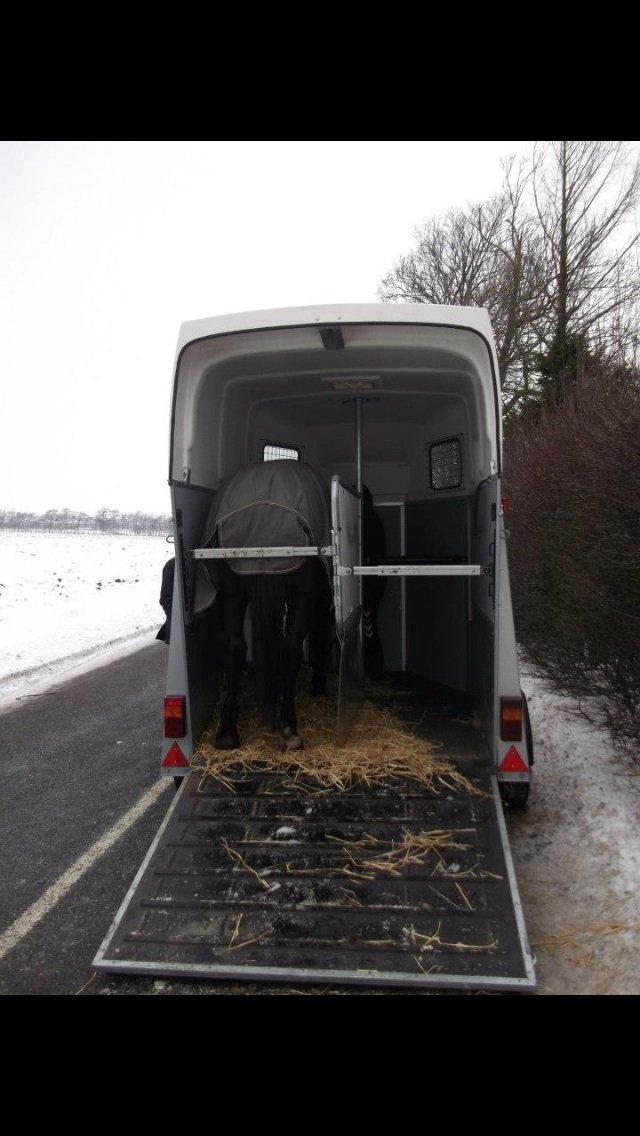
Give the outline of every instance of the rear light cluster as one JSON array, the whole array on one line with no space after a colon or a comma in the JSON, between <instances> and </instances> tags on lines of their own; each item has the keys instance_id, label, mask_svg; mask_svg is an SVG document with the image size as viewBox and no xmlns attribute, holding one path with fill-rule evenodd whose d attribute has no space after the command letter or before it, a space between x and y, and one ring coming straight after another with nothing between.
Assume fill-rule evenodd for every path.
<instances>
[{"instance_id":1,"label":"rear light cluster","mask_svg":"<svg viewBox=\"0 0 640 1136\"><path fill-rule=\"evenodd\" d=\"M501 698L500 703L500 736L503 741L522 741L522 721L523 715L521 698Z\"/></svg>"},{"instance_id":2,"label":"rear light cluster","mask_svg":"<svg viewBox=\"0 0 640 1136\"><path fill-rule=\"evenodd\" d=\"M186 732L186 700L185 696L167 696L164 700L164 736L167 738L181 738L185 736Z\"/></svg>"}]
</instances>

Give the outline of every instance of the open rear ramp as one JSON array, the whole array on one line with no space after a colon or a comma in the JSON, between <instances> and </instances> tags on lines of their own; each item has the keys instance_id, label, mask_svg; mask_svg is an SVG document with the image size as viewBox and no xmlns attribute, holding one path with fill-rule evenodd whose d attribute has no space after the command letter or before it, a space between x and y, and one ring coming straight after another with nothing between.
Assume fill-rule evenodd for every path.
<instances>
[{"instance_id":1,"label":"open rear ramp","mask_svg":"<svg viewBox=\"0 0 640 1136\"><path fill-rule=\"evenodd\" d=\"M536 986L505 830L501 804L490 765L478 751L478 735L469 723L435 717L429 721L429 737L438 738L483 795L444 789L437 795L409 782L337 793L296 791L273 772L247 777L231 791L209 777L200 790L197 771L187 776L93 964L101 971L191 978L525 991ZM412 834L449 833L443 844L386 872L364 867L369 848L393 848Z\"/></svg>"}]
</instances>

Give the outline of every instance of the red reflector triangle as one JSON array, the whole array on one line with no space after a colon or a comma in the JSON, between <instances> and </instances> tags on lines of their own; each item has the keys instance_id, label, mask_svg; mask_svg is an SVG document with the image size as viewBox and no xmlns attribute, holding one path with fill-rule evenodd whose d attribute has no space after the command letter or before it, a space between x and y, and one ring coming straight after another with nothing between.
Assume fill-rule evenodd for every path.
<instances>
[{"instance_id":1,"label":"red reflector triangle","mask_svg":"<svg viewBox=\"0 0 640 1136\"><path fill-rule=\"evenodd\" d=\"M515 746L511 745L504 759L499 767L499 771L504 772L528 772L528 768Z\"/></svg>"},{"instance_id":2,"label":"red reflector triangle","mask_svg":"<svg viewBox=\"0 0 640 1136\"><path fill-rule=\"evenodd\" d=\"M171 747L162 763L162 767L174 767L179 766L181 767L188 766L188 762L177 743L178 742L174 742Z\"/></svg>"}]
</instances>

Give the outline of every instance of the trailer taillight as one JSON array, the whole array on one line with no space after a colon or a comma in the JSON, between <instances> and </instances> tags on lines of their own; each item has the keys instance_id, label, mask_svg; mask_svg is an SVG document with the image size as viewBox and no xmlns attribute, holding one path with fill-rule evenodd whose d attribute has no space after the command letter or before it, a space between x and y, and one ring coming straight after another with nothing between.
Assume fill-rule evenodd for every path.
<instances>
[{"instance_id":1,"label":"trailer taillight","mask_svg":"<svg viewBox=\"0 0 640 1136\"><path fill-rule=\"evenodd\" d=\"M505 741L522 741L522 698L501 698L500 703L500 717L501 729L500 731L501 739Z\"/></svg>"},{"instance_id":2,"label":"trailer taillight","mask_svg":"<svg viewBox=\"0 0 640 1136\"><path fill-rule=\"evenodd\" d=\"M164 700L164 736L168 738L180 738L185 736L186 732L186 700L185 696L167 696Z\"/></svg>"}]
</instances>

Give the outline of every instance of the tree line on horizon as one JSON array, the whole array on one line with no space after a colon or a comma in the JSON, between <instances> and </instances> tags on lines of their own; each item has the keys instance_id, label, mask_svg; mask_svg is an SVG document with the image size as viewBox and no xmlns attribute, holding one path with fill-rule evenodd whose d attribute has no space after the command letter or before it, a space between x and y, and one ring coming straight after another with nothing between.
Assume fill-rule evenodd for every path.
<instances>
[{"instance_id":1,"label":"tree line on horizon","mask_svg":"<svg viewBox=\"0 0 640 1136\"><path fill-rule=\"evenodd\" d=\"M172 530L172 518L168 515L146 513L141 511L127 512L102 507L94 515L68 508L58 509L50 509L43 513L0 509L0 528L33 531L76 533L94 533L126 535L141 535L152 536L169 534Z\"/></svg>"}]
</instances>

